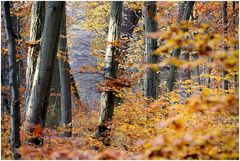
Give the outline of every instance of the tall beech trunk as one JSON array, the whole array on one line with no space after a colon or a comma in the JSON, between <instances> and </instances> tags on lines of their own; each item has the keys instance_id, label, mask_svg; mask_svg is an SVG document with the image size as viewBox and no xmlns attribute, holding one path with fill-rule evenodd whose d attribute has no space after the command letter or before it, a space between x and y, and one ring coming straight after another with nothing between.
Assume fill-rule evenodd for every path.
<instances>
[{"instance_id":1,"label":"tall beech trunk","mask_svg":"<svg viewBox=\"0 0 240 161\"><path fill-rule=\"evenodd\" d=\"M224 36L227 36L228 28L227 24L228 26L227 12L227 3L228 2L224 1L220 3L222 3L222 16L223 28L223 32ZM222 88L224 91L228 90L229 82L230 81L226 80L226 76L228 73L229 72L225 69L223 69L222 74ZM224 43L223 48L225 52L227 52L228 48L227 44Z\"/></svg>"},{"instance_id":2,"label":"tall beech trunk","mask_svg":"<svg viewBox=\"0 0 240 161\"><path fill-rule=\"evenodd\" d=\"M60 36L58 48L61 55L58 59L59 65L60 78L61 90L61 123L64 128L63 135L64 136L70 137L72 135L71 126L72 128L71 122L72 124L72 113L71 96L70 71L70 67L67 52L67 41L66 34L67 36L66 27L66 15L65 6L64 6L61 23L60 30Z\"/></svg>"},{"instance_id":3,"label":"tall beech trunk","mask_svg":"<svg viewBox=\"0 0 240 161\"><path fill-rule=\"evenodd\" d=\"M172 91L173 89L174 83L176 79L176 71L177 67L171 64L170 67L170 69L167 80L167 86L169 91ZM185 6L185 7L182 17L181 16L180 20L189 20L190 16L192 12L193 8L195 2L193 1L188 1ZM181 50L182 49L178 48L174 50L172 56L178 58L181 52Z\"/></svg>"},{"instance_id":4,"label":"tall beech trunk","mask_svg":"<svg viewBox=\"0 0 240 161\"><path fill-rule=\"evenodd\" d=\"M156 12L157 6L155 1L150 1L148 2L144 2L143 15L144 13L144 31L145 33L150 32L156 32L157 30L157 22L153 19L156 14ZM144 76L144 95L149 98L153 98L153 99L157 98L157 84L158 86L157 77L157 71L150 67L146 69L146 72ZM156 64L159 56L153 55L153 51L157 48L157 39L146 37L145 40L145 54L144 61L149 64Z\"/></svg>"},{"instance_id":5,"label":"tall beech trunk","mask_svg":"<svg viewBox=\"0 0 240 161\"><path fill-rule=\"evenodd\" d=\"M52 111L50 112L48 112L46 117L46 125L50 127L55 127L59 126L60 110L61 106L60 95L61 91L60 93L61 88L60 83L60 76L59 65L59 61L57 57L56 57L54 61L53 74L51 83L50 94L48 106L48 111Z\"/></svg>"},{"instance_id":6,"label":"tall beech trunk","mask_svg":"<svg viewBox=\"0 0 240 161\"><path fill-rule=\"evenodd\" d=\"M8 47L9 67L9 85L11 92L11 100L10 115L11 117L10 124L11 131L10 138L12 153L12 159L20 159L21 155L17 153L17 148L19 148L21 144L20 141L20 108L19 87L19 83L17 80L18 71L16 59L16 48L15 36L11 20L10 10L10 6L9 1L5 1L7 2L4 2L4 12L5 28L8 41Z\"/></svg>"},{"instance_id":7,"label":"tall beech trunk","mask_svg":"<svg viewBox=\"0 0 240 161\"><path fill-rule=\"evenodd\" d=\"M120 38L120 28L121 24L122 10L123 2L121 1L113 1L111 2L110 13L109 25L108 34L108 42L109 42L107 46L105 58L105 71L104 76L106 80L113 78L116 78L116 70L117 70L115 57L119 54L119 49L114 45L110 42L118 42ZM96 134L96 138L97 137L105 136L104 135L107 129L106 122L112 119L114 108L115 96L113 92L111 91L101 92L101 101L100 124L98 130Z\"/></svg>"},{"instance_id":8,"label":"tall beech trunk","mask_svg":"<svg viewBox=\"0 0 240 161\"><path fill-rule=\"evenodd\" d=\"M180 83L180 95L182 99L183 100L185 100L188 96L189 98L190 92L189 94L188 90L190 86L190 84L185 81L192 79L191 78L191 72L189 68L184 69L180 68L178 72L179 72L179 78L181 82L185 82L185 83ZM179 59L180 59L184 60L189 61L189 52L182 52L184 53L180 54ZM181 17L183 16L185 7L186 7L187 3L185 2L178 2L180 7L182 11L181 10L182 15ZM192 9L190 14L191 15L193 10Z\"/></svg>"},{"instance_id":9,"label":"tall beech trunk","mask_svg":"<svg viewBox=\"0 0 240 161\"><path fill-rule=\"evenodd\" d=\"M235 9L236 2L234 1L232 1L232 28L233 36L235 36L236 19L237 18L236 15L237 15L236 13L237 11ZM236 70L237 74L234 74L233 81L233 85L236 92L237 94L238 92L238 87L239 89L238 80L238 70L237 72ZM234 50L238 50L238 45L234 45Z\"/></svg>"},{"instance_id":10,"label":"tall beech trunk","mask_svg":"<svg viewBox=\"0 0 240 161\"><path fill-rule=\"evenodd\" d=\"M32 85L33 83L33 79L37 62L37 59L39 55L40 45L40 40L42 33L44 23L45 11L45 2L43 1L35 1L33 2L32 3L31 15L30 40L28 41L32 42L33 45L30 46L28 50L27 62L26 77L26 82L25 101L25 107L24 109L26 113L27 107L27 106L31 92Z\"/></svg>"},{"instance_id":11,"label":"tall beech trunk","mask_svg":"<svg viewBox=\"0 0 240 161\"><path fill-rule=\"evenodd\" d=\"M48 103L48 100L50 92L51 82L53 73L54 61L56 57L58 41L59 39L59 35L60 25L62 13L65 2L59 1L50 1L49 0L44 23L44 28L42 36L40 54L37 60L37 65L35 71L32 88L30 97L27 105L26 118L26 124L25 129L31 132L36 128L34 126L40 124L43 128L45 125L45 121Z\"/></svg>"},{"instance_id":12,"label":"tall beech trunk","mask_svg":"<svg viewBox=\"0 0 240 161\"><path fill-rule=\"evenodd\" d=\"M8 54L7 54L3 52L1 54L1 80L2 86L3 86L7 87L9 84L9 69ZM10 112L10 108L9 103L10 105L9 98L9 93L10 93L8 89L6 87L4 91L2 88L1 93L1 104L2 120L4 120L4 114L7 113L9 114ZM5 22L3 21L1 23L2 34L1 37L2 40L1 45L2 48L7 48L7 44L8 45L6 41L2 41L4 40L8 39L7 38L6 32L4 26L5 28ZM2 20L3 20L4 20L3 13L1 16ZM0 5L3 6L3 3Z\"/></svg>"}]
</instances>

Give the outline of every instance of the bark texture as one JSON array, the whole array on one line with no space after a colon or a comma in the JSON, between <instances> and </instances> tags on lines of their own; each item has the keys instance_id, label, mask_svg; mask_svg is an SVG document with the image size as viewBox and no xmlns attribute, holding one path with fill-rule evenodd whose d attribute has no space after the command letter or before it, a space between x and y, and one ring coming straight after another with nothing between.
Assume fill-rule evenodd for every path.
<instances>
[{"instance_id":1,"label":"bark texture","mask_svg":"<svg viewBox=\"0 0 240 161\"><path fill-rule=\"evenodd\" d=\"M78 106L82 106L79 93L78 92L77 87L73 74L70 74L71 89L72 92L75 97L75 98L77 105ZM73 102L75 102L74 100Z\"/></svg>"},{"instance_id":2,"label":"bark texture","mask_svg":"<svg viewBox=\"0 0 240 161\"><path fill-rule=\"evenodd\" d=\"M72 112L71 97L71 93L70 74L70 66L68 62L69 62L67 54L67 40L66 35L67 37L66 26L66 15L65 6L64 6L61 23L60 30L60 36L58 48L59 49L60 57L58 58L59 64L60 79L61 89L61 123L64 128L63 136L71 137L70 136L72 135L71 126L72 128L71 122L72 124Z\"/></svg>"},{"instance_id":3,"label":"bark texture","mask_svg":"<svg viewBox=\"0 0 240 161\"><path fill-rule=\"evenodd\" d=\"M232 18L232 29L233 35L234 37L236 32L235 31L237 17L235 16L237 15L236 12L237 12L235 6L236 6L236 2L234 1L232 1L232 13L233 11ZM233 83L235 91L236 91L237 94L238 92L239 86L238 81L239 83L238 74L239 76L238 71L236 71L236 75L235 73L233 80L234 83ZM234 48L236 50L238 50L238 45L235 45Z\"/></svg>"},{"instance_id":4,"label":"bark texture","mask_svg":"<svg viewBox=\"0 0 240 161\"><path fill-rule=\"evenodd\" d=\"M2 52L1 55L1 80L2 86L6 86L5 87L9 85L9 68L8 55ZM10 105L9 98L9 90L7 89L3 90L2 88L1 93L1 112L2 120L4 120L4 114L7 113L9 114L10 112L10 108L9 103ZM7 48L8 42L3 40L7 40L7 37L6 32L4 26L5 28L5 23L6 22L2 21L1 24L2 33L1 38L2 39L1 46L3 48ZM4 20L3 13L1 16L2 19L3 20ZM3 7L3 4L2 5Z\"/></svg>"},{"instance_id":5,"label":"bark texture","mask_svg":"<svg viewBox=\"0 0 240 161\"><path fill-rule=\"evenodd\" d=\"M16 149L20 147L21 143L20 142L20 109L19 88L19 82L17 79L18 71L16 59L16 48L15 36L11 20L10 10L10 6L9 1L5 1L7 2L4 2L4 12L5 28L8 41L8 46L9 66L9 85L11 92L11 99L10 114L11 118L10 123L11 133L10 138L12 153L12 159L20 159L21 155L17 153Z\"/></svg>"},{"instance_id":6,"label":"bark texture","mask_svg":"<svg viewBox=\"0 0 240 161\"><path fill-rule=\"evenodd\" d=\"M34 128L34 126L39 124L43 127L45 126L45 122L49 96L50 92L51 82L53 73L54 61L56 57L57 48L59 37L59 32L62 13L63 7L66 2L49 1L48 3L44 25L44 29L43 31L41 45L40 54L37 60L37 65L35 71L31 93L27 106L26 119L27 129L31 132Z\"/></svg>"},{"instance_id":7,"label":"bark texture","mask_svg":"<svg viewBox=\"0 0 240 161\"><path fill-rule=\"evenodd\" d=\"M225 1L226 2L221 2L222 4L222 14L223 28L223 32L224 36L226 36L228 31L228 27L227 24L228 26L227 11L227 2ZM222 80L223 78L222 84L222 88L224 91L228 90L229 82L230 81L226 80L226 76L228 73L229 72L225 69L223 69L222 74ZM226 52L228 49L228 47L224 42L223 48Z\"/></svg>"},{"instance_id":8,"label":"bark texture","mask_svg":"<svg viewBox=\"0 0 240 161\"><path fill-rule=\"evenodd\" d=\"M144 31L145 33L152 32L156 32L157 30L157 22L153 19L156 14L156 12L157 6L155 1L151 1L147 2L144 2L144 7L143 11L144 17ZM144 95L149 98L153 98L153 99L157 98L157 89L158 85L157 76L157 71L152 68L147 68L144 77ZM153 55L153 51L157 48L157 40L152 38L146 37L145 40L145 55L144 59L145 63L152 64L156 64L159 56Z\"/></svg>"},{"instance_id":9,"label":"bark texture","mask_svg":"<svg viewBox=\"0 0 240 161\"><path fill-rule=\"evenodd\" d=\"M174 83L176 79L176 68L177 70L176 66L172 65L170 65L170 70L168 75L167 82L168 91L172 91L173 89ZM193 8L195 2L193 1L188 1L185 6L184 9L183 16L182 14L181 20L189 20L190 16L192 12ZM181 52L181 49L179 48L174 50L172 56L178 58Z\"/></svg>"},{"instance_id":10,"label":"bark texture","mask_svg":"<svg viewBox=\"0 0 240 161\"><path fill-rule=\"evenodd\" d=\"M123 2L119 1L113 1L111 2L110 13L109 25L108 34L108 43L106 51L105 60L105 69L104 75L105 79L117 78L116 77L116 64L115 57L119 54L119 50L116 46L111 43L114 42L118 42L120 38L120 30L121 24L122 10ZM102 92L101 97L101 102L100 121L100 125L96 134L96 137L99 137L103 136L107 129L106 122L112 119L114 108L115 96L113 92L112 91L108 91L106 92Z\"/></svg>"},{"instance_id":11,"label":"bark texture","mask_svg":"<svg viewBox=\"0 0 240 161\"><path fill-rule=\"evenodd\" d=\"M33 80L34 75L37 62L37 59L39 55L40 47L40 41L42 33L44 23L45 11L45 2L43 1L34 1L32 4L31 14L30 35L30 39L29 41L36 45L34 45L30 46L28 50L27 62L26 77L26 82L25 101L25 113L27 109L26 109L29 99L31 92L31 91Z\"/></svg>"}]
</instances>

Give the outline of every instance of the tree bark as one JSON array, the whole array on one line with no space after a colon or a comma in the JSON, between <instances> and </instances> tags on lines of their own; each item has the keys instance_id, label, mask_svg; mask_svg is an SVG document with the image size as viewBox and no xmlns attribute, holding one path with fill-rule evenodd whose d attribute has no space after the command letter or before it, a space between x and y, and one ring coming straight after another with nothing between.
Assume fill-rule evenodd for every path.
<instances>
[{"instance_id":1,"label":"tree bark","mask_svg":"<svg viewBox=\"0 0 240 161\"><path fill-rule=\"evenodd\" d=\"M235 9L236 2L234 1L232 1L232 28L233 36L235 36L236 19L236 13L237 11ZM236 92L237 94L238 92L239 87L238 82L239 82L238 79L238 71L234 71L237 73L235 75L234 73L233 84L234 88ZM238 50L238 45L234 45L234 49L237 50Z\"/></svg>"},{"instance_id":2,"label":"tree bark","mask_svg":"<svg viewBox=\"0 0 240 161\"><path fill-rule=\"evenodd\" d=\"M210 76L212 71L212 69L213 68L209 67L208 66L207 73L209 76L207 79L206 85L207 83L207 88L211 88L211 80ZM208 62L211 63L213 62L213 58L208 58Z\"/></svg>"},{"instance_id":3,"label":"tree bark","mask_svg":"<svg viewBox=\"0 0 240 161\"><path fill-rule=\"evenodd\" d=\"M31 93L27 106L26 117L26 130L33 132L35 126L40 124L43 128L45 126L45 122L49 96L50 92L51 82L53 73L54 61L56 57L58 41L59 39L59 32L62 13L63 7L66 2L50 1L49 0L48 4L42 37L41 45L40 54L37 60L37 65L35 71Z\"/></svg>"},{"instance_id":4,"label":"tree bark","mask_svg":"<svg viewBox=\"0 0 240 161\"><path fill-rule=\"evenodd\" d=\"M70 72L70 68L67 52L67 40L66 35L67 37L66 26L66 15L65 6L64 6L61 23L60 30L60 36L58 48L61 55L58 59L59 63L60 80L61 88L61 123L64 128L63 136L70 137L71 137L72 133L71 129L72 125L71 126L72 120L72 114L71 95Z\"/></svg>"},{"instance_id":5,"label":"tree bark","mask_svg":"<svg viewBox=\"0 0 240 161\"><path fill-rule=\"evenodd\" d=\"M20 154L18 154L17 150L20 146L21 145L20 140L20 109L19 88L19 83L17 80L18 71L16 59L16 47L15 49L16 44L15 40L15 36L11 20L10 10L10 6L9 1L5 1L7 2L4 2L4 11L5 29L7 34L8 44L9 67L9 85L11 92L11 105L10 109L11 123L11 134L10 139L12 151L12 159L20 159Z\"/></svg>"},{"instance_id":6,"label":"tree bark","mask_svg":"<svg viewBox=\"0 0 240 161\"><path fill-rule=\"evenodd\" d=\"M144 17L144 31L145 33L150 32L156 32L157 30L157 22L153 19L156 14L156 8L157 10L156 2L154 1L150 1L148 2L144 2L144 7L143 11ZM158 85L157 76L157 72L155 69L151 68L147 68L144 77L144 96L149 98L156 99L157 97L157 89ZM157 48L157 39L146 37L145 40L145 56L144 58L146 63L151 64L156 64L159 56L153 55L153 51Z\"/></svg>"},{"instance_id":7,"label":"tree bark","mask_svg":"<svg viewBox=\"0 0 240 161\"><path fill-rule=\"evenodd\" d=\"M39 55L40 46L40 42L38 44L37 41L40 41L41 37L44 23L45 11L45 2L43 1L34 1L33 3L32 1L31 17L30 38L30 42L35 42L36 44L29 47L28 52L27 61L26 78L26 82L25 101L24 112L25 114L31 91L33 80L34 75L37 62L37 59Z\"/></svg>"},{"instance_id":8,"label":"tree bark","mask_svg":"<svg viewBox=\"0 0 240 161\"><path fill-rule=\"evenodd\" d=\"M196 66L194 70L194 74L196 78L195 79L194 81L197 82L198 86L202 85L201 84L200 73L200 67L198 66ZM197 55L193 55L194 60L198 60L199 58L200 57L196 54ZM200 91L201 90L199 86L198 90Z\"/></svg>"},{"instance_id":9,"label":"tree bark","mask_svg":"<svg viewBox=\"0 0 240 161\"><path fill-rule=\"evenodd\" d=\"M82 106L79 93L78 92L78 91L75 80L73 74L70 74L71 89L72 92L75 97L77 104L74 105L77 106L75 105L79 106Z\"/></svg>"},{"instance_id":10,"label":"tree bark","mask_svg":"<svg viewBox=\"0 0 240 161\"><path fill-rule=\"evenodd\" d=\"M191 94L186 90L188 90L190 85L188 82L186 85L186 82L186 81L191 79L191 74L190 69L186 68L188 69L181 69L180 67L179 72L179 78L181 82L185 82L185 83L180 83L180 95L182 99L183 100L187 98ZM181 10L182 16L180 14L179 18L181 18L184 14L184 10L186 6L186 10L188 6L186 5L190 5L186 2L179 2L179 8L181 8L182 12ZM183 52L185 53L180 54L180 59L184 60L189 61L189 53L187 52ZM192 11L193 10L189 11L191 16ZM190 16L189 17L190 19Z\"/></svg>"},{"instance_id":11,"label":"tree bark","mask_svg":"<svg viewBox=\"0 0 240 161\"><path fill-rule=\"evenodd\" d=\"M227 36L228 29L227 24L228 26L227 11L227 4L226 0L225 3L223 0L222 5L222 14L223 28L223 32L224 36ZM230 81L226 80L226 76L228 73L229 72L225 69L223 69L222 74L222 88L225 92L226 91L228 90L229 82ZM225 52L228 50L228 46L224 43L223 48Z\"/></svg>"},{"instance_id":12,"label":"tree bark","mask_svg":"<svg viewBox=\"0 0 240 161\"><path fill-rule=\"evenodd\" d=\"M115 58L119 53L119 49L114 45L111 43L115 42L118 43L118 42L120 38L120 28L121 24L122 10L123 2L119 1L113 1L111 2L110 13L109 25L108 34L108 42L109 42L107 46L105 58L105 71L104 75L105 79L117 78L116 77L116 72L117 68ZM103 137L107 129L106 123L110 120L112 119L114 108L115 96L113 92L112 91L108 91L106 92L102 92L101 97L101 102L100 121L100 125L96 134L96 137Z\"/></svg>"},{"instance_id":13,"label":"tree bark","mask_svg":"<svg viewBox=\"0 0 240 161\"><path fill-rule=\"evenodd\" d=\"M7 54L2 52L1 55L1 82L3 86L8 87L9 83L9 67L8 56ZM6 113L10 114L10 108L9 103L10 105L9 98L9 90L7 89L5 90L1 90L1 103L2 109L1 107L2 116L2 120L4 120L4 114ZM7 40L7 37L6 32L4 26L5 28L5 22L3 21L1 23L2 34L3 33L1 36L2 41L1 44L2 49L3 48L7 48L7 42L3 40ZM4 20L3 13L1 16L2 20L3 20ZM1 6L3 9L3 2Z\"/></svg>"},{"instance_id":14,"label":"tree bark","mask_svg":"<svg viewBox=\"0 0 240 161\"><path fill-rule=\"evenodd\" d=\"M172 91L173 89L174 83L176 79L176 71L177 67L173 65L170 65L170 70L168 75L167 82L168 91ZM181 18L181 20L189 20L190 16L192 12L193 8L195 2L193 1L188 1L184 10L183 14ZM178 58L181 52L181 49L179 48L174 50L172 56Z\"/></svg>"}]
</instances>

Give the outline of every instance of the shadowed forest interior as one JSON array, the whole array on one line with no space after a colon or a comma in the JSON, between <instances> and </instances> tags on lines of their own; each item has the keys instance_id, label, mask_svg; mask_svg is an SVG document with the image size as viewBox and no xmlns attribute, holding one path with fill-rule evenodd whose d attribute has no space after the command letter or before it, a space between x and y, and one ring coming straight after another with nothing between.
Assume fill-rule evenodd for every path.
<instances>
[{"instance_id":1,"label":"shadowed forest interior","mask_svg":"<svg viewBox=\"0 0 240 161\"><path fill-rule=\"evenodd\" d=\"M103 159L112 160L135 159L139 160L160 159L239 159L239 27L239 1L208 2L192 1L68 1L1 1L1 8L1 159L73 159L78 160Z\"/></svg>"}]
</instances>

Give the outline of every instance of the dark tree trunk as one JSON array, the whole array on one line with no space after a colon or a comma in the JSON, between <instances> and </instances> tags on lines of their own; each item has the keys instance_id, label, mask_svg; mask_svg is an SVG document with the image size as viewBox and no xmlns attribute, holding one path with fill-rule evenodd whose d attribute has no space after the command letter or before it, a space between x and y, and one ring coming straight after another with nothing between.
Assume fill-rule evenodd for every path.
<instances>
[{"instance_id":1,"label":"dark tree trunk","mask_svg":"<svg viewBox=\"0 0 240 161\"><path fill-rule=\"evenodd\" d=\"M4 9L5 29L7 34L8 44L9 67L9 85L11 92L11 105L10 109L11 121L11 134L10 138L12 151L12 159L20 159L20 154L18 154L16 150L20 147L21 143L20 142L20 109L19 88L19 83L17 80L18 70L16 60L16 51L15 46L16 48L15 36L14 31L12 25L10 11L10 6L9 1L5 1L7 2L4 2Z\"/></svg>"},{"instance_id":2,"label":"dark tree trunk","mask_svg":"<svg viewBox=\"0 0 240 161\"><path fill-rule=\"evenodd\" d=\"M223 32L224 36L227 36L228 28L227 24L228 26L227 12L227 2L225 1L226 2L222 2L222 14L223 28ZM223 78L222 84L222 88L225 92L226 91L228 90L229 82L230 81L226 80L226 76L228 73L229 72L225 69L223 69L222 74L222 80ZM223 48L225 52L228 50L228 46L224 43L224 44Z\"/></svg>"},{"instance_id":3,"label":"dark tree trunk","mask_svg":"<svg viewBox=\"0 0 240 161\"><path fill-rule=\"evenodd\" d=\"M156 32L157 30L157 22L153 19L156 14L156 12L157 6L155 1L151 1L149 2L144 2L144 31L145 33L150 32ZM146 71L144 78L144 93L145 97L156 99L157 97L157 89L158 85L157 76L157 71L156 71L152 68L147 68ZM159 56L153 55L153 51L157 48L157 39L146 37L145 40L145 62L149 64L156 64Z\"/></svg>"},{"instance_id":4,"label":"dark tree trunk","mask_svg":"<svg viewBox=\"0 0 240 161\"><path fill-rule=\"evenodd\" d=\"M236 32L235 33L236 21L237 17L235 16L237 15L236 12L237 12L235 8L236 2L234 1L232 1L232 13L233 11L232 18L232 28L233 36L235 36ZM233 83L234 88L236 92L237 94L238 92L239 86L238 81L239 83L238 79L239 75L237 70L236 72L235 70L236 74L234 74ZM237 50L238 50L238 45L234 45L234 49Z\"/></svg>"},{"instance_id":5,"label":"dark tree trunk","mask_svg":"<svg viewBox=\"0 0 240 161\"><path fill-rule=\"evenodd\" d=\"M72 124L72 112L71 97L71 93L70 74L70 67L67 52L67 40L66 35L67 37L66 26L66 15L65 6L64 6L61 23L60 30L60 36L58 48L61 55L59 58L59 70L60 74L61 94L61 123L64 129L63 133L63 137L64 136L70 137L72 135L71 126L72 128L71 122Z\"/></svg>"},{"instance_id":6,"label":"dark tree trunk","mask_svg":"<svg viewBox=\"0 0 240 161\"><path fill-rule=\"evenodd\" d=\"M172 91L173 89L174 83L176 79L176 68L177 70L176 66L172 65L170 65L170 70L168 75L167 82L168 91ZM181 20L189 20L190 16L192 12L193 8L195 2L193 1L188 1L186 4L183 14L181 18ZM181 49L179 48L174 50L172 56L178 58L181 52ZM183 12L178 12L181 13Z\"/></svg>"}]
</instances>

